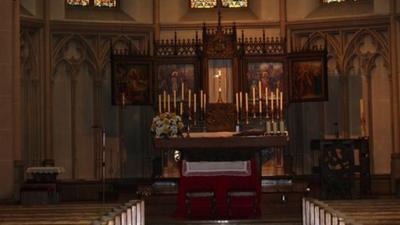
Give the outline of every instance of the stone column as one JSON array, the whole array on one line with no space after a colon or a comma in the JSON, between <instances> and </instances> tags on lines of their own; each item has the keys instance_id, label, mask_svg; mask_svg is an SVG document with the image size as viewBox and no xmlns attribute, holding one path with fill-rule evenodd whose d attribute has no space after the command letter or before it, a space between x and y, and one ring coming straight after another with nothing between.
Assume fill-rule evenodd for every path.
<instances>
[{"instance_id":1,"label":"stone column","mask_svg":"<svg viewBox=\"0 0 400 225\"><path fill-rule=\"evenodd\" d=\"M400 125L399 116L400 118L399 99L399 81L398 66L399 68L398 55L398 44L397 46L398 38L398 31L397 27L398 25L396 17L396 0L392 0L390 3L390 31L391 67L391 81L392 87L391 100L391 115L393 123L392 127L393 139L393 149L391 159L391 175L392 191L394 192L396 187L395 183L397 179L400 179L400 133L399 129Z\"/></svg>"},{"instance_id":2,"label":"stone column","mask_svg":"<svg viewBox=\"0 0 400 225\"><path fill-rule=\"evenodd\" d=\"M0 170L0 181L1 185L0 192L0 199L12 199L15 186L15 177L14 160L18 161L21 157L20 136L20 55L20 34L19 10L20 0L14 0L12 1L2 1L2 6L0 9L0 13L2 16L2 20L0 20L0 34L2 46L0 57L1 82L0 83Z\"/></svg>"},{"instance_id":3,"label":"stone column","mask_svg":"<svg viewBox=\"0 0 400 225\"><path fill-rule=\"evenodd\" d=\"M153 16L154 34L154 40L159 40L160 38L160 9L159 4L160 6L159 0L153 0Z\"/></svg>"},{"instance_id":4,"label":"stone column","mask_svg":"<svg viewBox=\"0 0 400 225\"><path fill-rule=\"evenodd\" d=\"M44 125L45 123L44 135L44 139L45 157L46 161L49 160L54 161L53 149L52 140L52 102L51 79L51 57L50 59L51 54L50 45L51 47L50 38L50 0L43 0L43 19L44 23L43 28L43 57L44 61L43 64L44 70L43 68L44 75L43 73L43 78L45 82L44 99L45 104L44 111L45 118Z\"/></svg>"},{"instance_id":5,"label":"stone column","mask_svg":"<svg viewBox=\"0 0 400 225\"><path fill-rule=\"evenodd\" d=\"M286 0L280 0L279 4L279 8L280 12L279 11L280 19L280 36L284 38L286 38L286 31L287 17L287 13Z\"/></svg>"}]
</instances>

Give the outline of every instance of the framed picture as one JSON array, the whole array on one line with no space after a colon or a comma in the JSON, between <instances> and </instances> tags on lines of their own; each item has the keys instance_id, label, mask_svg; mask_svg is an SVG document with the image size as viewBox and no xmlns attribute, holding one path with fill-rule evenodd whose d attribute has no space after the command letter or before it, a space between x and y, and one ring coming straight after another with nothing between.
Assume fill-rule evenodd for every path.
<instances>
[{"instance_id":1,"label":"framed picture","mask_svg":"<svg viewBox=\"0 0 400 225\"><path fill-rule=\"evenodd\" d=\"M164 91L172 96L174 91L176 91L176 102L181 100L182 87L184 87L185 95L188 89L192 89L192 92L197 89L196 84L196 76L195 78L196 70L196 64L191 62L179 61L181 62L175 61L162 61L157 64L156 75L156 87L155 89L156 95L163 94Z\"/></svg>"},{"instance_id":2,"label":"framed picture","mask_svg":"<svg viewBox=\"0 0 400 225\"><path fill-rule=\"evenodd\" d=\"M311 55L299 55L289 58L289 97L291 102L321 101L328 100L328 89L327 72L326 57L322 53L320 57L315 54Z\"/></svg>"},{"instance_id":3,"label":"framed picture","mask_svg":"<svg viewBox=\"0 0 400 225\"><path fill-rule=\"evenodd\" d=\"M248 90L249 94L254 87L257 93L260 93L259 88L261 83L261 89L262 97L265 96L265 91L268 86L268 92L274 91L278 88L285 93L286 87L286 62L284 58L276 57L278 58L258 58L250 59L246 60L244 83L244 90Z\"/></svg>"},{"instance_id":4,"label":"framed picture","mask_svg":"<svg viewBox=\"0 0 400 225\"><path fill-rule=\"evenodd\" d=\"M112 104L137 105L145 105L152 104L152 72L151 61L145 61L126 58L122 59L113 59L112 88Z\"/></svg>"}]
</instances>

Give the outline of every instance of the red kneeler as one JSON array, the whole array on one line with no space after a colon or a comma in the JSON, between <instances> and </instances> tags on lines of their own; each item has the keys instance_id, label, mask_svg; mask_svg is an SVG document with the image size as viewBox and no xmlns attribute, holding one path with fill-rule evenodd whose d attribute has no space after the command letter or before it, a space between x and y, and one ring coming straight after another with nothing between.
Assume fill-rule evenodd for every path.
<instances>
[{"instance_id":1,"label":"red kneeler","mask_svg":"<svg viewBox=\"0 0 400 225\"><path fill-rule=\"evenodd\" d=\"M175 216L179 218L214 219L234 219L255 218L261 215L260 205L261 181L259 173L256 165L255 160L251 160L250 167L251 174L243 177L243 175L238 176L232 173L228 175L206 176L182 176L182 168L179 183L178 204Z\"/></svg>"}]
</instances>

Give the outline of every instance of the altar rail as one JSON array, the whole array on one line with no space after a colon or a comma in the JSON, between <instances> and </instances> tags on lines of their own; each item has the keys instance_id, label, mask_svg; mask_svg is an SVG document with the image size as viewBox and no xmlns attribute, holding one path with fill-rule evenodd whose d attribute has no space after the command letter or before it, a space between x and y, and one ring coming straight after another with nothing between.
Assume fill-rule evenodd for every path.
<instances>
[{"instance_id":1,"label":"altar rail","mask_svg":"<svg viewBox=\"0 0 400 225\"><path fill-rule=\"evenodd\" d=\"M400 199L379 199L357 200L350 200L320 201L315 199L305 198L303 200L303 225L357 225L374 224L378 225L380 224L391 225L400 224Z\"/></svg>"}]
</instances>

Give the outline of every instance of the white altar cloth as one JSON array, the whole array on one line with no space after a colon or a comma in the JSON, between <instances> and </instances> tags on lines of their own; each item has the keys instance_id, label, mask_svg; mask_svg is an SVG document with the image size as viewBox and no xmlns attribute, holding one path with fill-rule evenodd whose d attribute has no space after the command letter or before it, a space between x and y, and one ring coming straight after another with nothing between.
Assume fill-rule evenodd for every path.
<instances>
[{"instance_id":1,"label":"white altar cloth","mask_svg":"<svg viewBox=\"0 0 400 225\"><path fill-rule=\"evenodd\" d=\"M250 161L233 161L213 162L209 161L193 162L189 162L184 159L182 166L182 176L220 176L224 175L235 176L251 176L251 165Z\"/></svg>"},{"instance_id":2,"label":"white altar cloth","mask_svg":"<svg viewBox=\"0 0 400 225\"><path fill-rule=\"evenodd\" d=\"M66 170L62 167L28 167L26 171L26 173L31 174L35 174L39 173L44 174L58 174L66 172L64 171Z\"/></svg>"}]
</instances>

